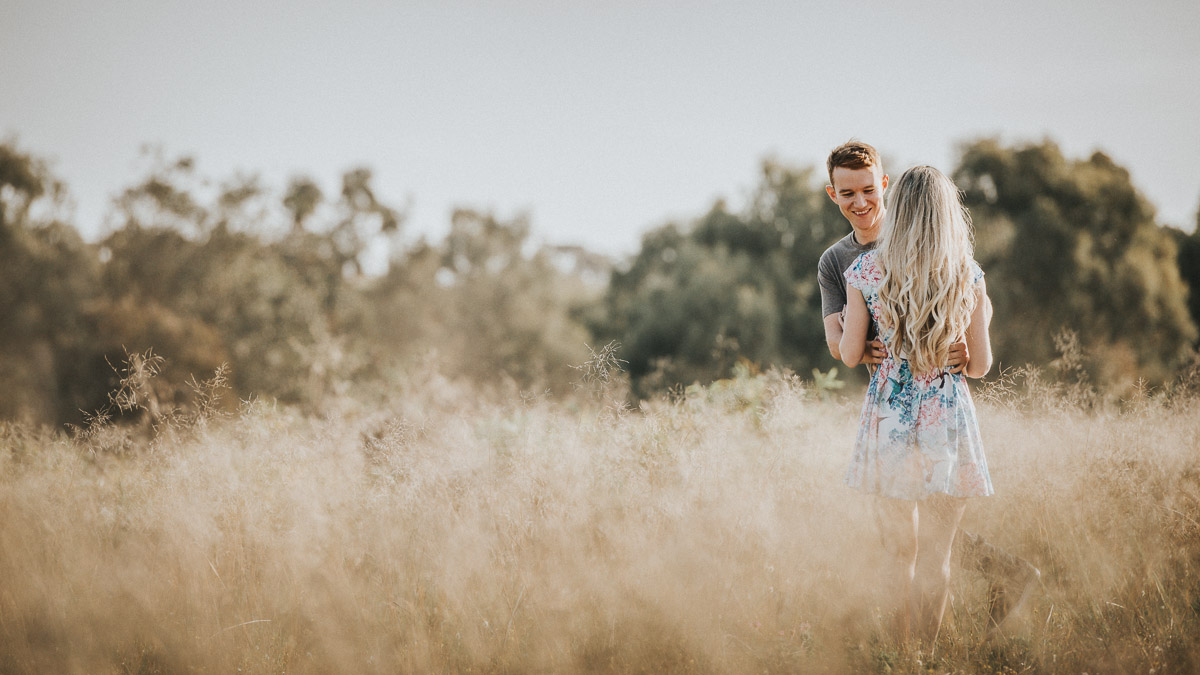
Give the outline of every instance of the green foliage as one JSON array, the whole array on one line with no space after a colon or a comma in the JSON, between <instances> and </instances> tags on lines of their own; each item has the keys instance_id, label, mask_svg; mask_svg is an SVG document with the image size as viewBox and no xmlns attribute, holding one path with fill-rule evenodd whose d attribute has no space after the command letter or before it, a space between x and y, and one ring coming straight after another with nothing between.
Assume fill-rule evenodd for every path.
<instances>
[{"instance_id":1,"label":"green foliage","mask_svg":"<svg viewBox=\"0 0 1200 675\"><path fill-rule=\"evenodd\" d=\"M491 214L459 209L452 216L450 232L442 246L419 245L393 261L387 275L368 293L369 304L380 311L369 331L378 331L374 338L379 343L402 341L423 348L436 347L446 373L485 383L507 378L522 388L549 386L565 391L572 378L570 365L584 360L587 333L571 317L572 309L595 294L579 276L559 267L551 249L533 247L529 240L529 224L523 217L504 222Z\"/></svg>"},{"instance_id":2,"label":"green foliage","mask_svg":"<svg viewBox=\"0 0 1200 675\"><path fill-rule=\"evenodd\" d=\"M323 195L318 185L307 177L295 177L289 184L283 200L284 205L292 215L293 221L294 230L302 230L305 222L313 213L323 199Z\"/></svg>"},{"instance_id":3,"label":"green foliage","mask_svg":"<svg viewBox=\"0 0 1200 675\"><path fill-rule=\"evenodd\" d=\"M255 176L237 176L218 184L198 174L192 158L169 159L151 148L146 176L122 192L114 202L116 227L97 245L86 245L72 227L44 214L58 211L66 193L37 160L9 146L0 146L0 259L0 316L4 323L0 369L12 393L0 396L0 416L79 424L83 415L105 407L116 381L110 364L150 349L163 356L155 386L166 406L192 396L186 382L231 362L233 385L243 395L263 395L296 402L316 402L333 391L336 381L356 374L338 371L345 361L339 347L340 326L356 326L372 312L363 305L361 260L371 243L398 230L405 214L379 201L371 185L371 171L361 167L345 173L341 198L330 210L327 220L309 232L301 226L310 222L322 195L311 181L296 178L282 200L292 215L292 227L273 227L268 193Z\"/></svg>"},{"instance_id":4,"label":"green foliage","mask_svg":"<svg viewBox=\"0 0 1200 675\"><path fill-rule=\"evenodd\" d=\"M834 367L827 372L823 373L815 367L812 372L813 378L813 385L822 400L827 400L836 392L844 388L845 382L837 378L838 369Z\"/></svg>"},{"instance_id":5,"label":"green foliage","mask_svg":"<svg viewBox=\"0 0 1200 675\"><path fill-rule=\"evenodd\" d=\"M88 329L87 308L97 295L99 265L75 230L50 214L60 209L66 194L59 183L39 161L13 147L0 144L0 356L0 380L6 384L0 395L0 417L61 420L70 415L74 356L87 346L92 334Z\"/></svg>"},{"instance_id":6,"label":"green foliage","mask_svg":"<svg viewBox=\"0 0 1200 675\"><path fill-rule=\"evenodd\" d=\"M577 276L557 268L551 251L530 246L527 221L503 222L490 215L463 210L455 213L444 244L401 247L395 237L405 213L380 201L366 167L345 172L338 201L318 212L323 195L309 178L294 178L281 197L291 223L271 229L269 216L253 208L264 193L253 177L229 181L210 201L195 200L190 162L159 162L149 179L126 191L119 205L126 224L102 242L108 258L102 287L113 303L129 297L138 305L192 322L195 334L218 336L204 359L192 358L187 365L204 373L229 360L237 391L316 405L328 396L344 393L351 382L386 381L392 371L436 348L446 373L480 382L510 381L521 387L569 383L568 364L578 361L588 335L568 317L571 306L590 292ZM154 348L171 362L174 354L196 356L194 346L159 333L123 337L129 349ZM370 246L388 245L392 255L388 272L377 279L366 274L361 263ZM178 373L167 379L181 383Z\"/></svg>"},{"instance_id":7,"label":"green foliage","mask_svg":"<svg viewBox=\"0 0 1200 675\"><path fill-rule=\"evenodd\" d=\"M22 221L31 202L41 196L45 190L46 177L44 168L29 155L21 152L14 147L5 144L0 146L0 237L8 237L9 222Z\"/></svg>"},{"instance_id":8,"label":"green foliage","mask_svg":"<svg viewBox=\"0 0 1200 675\"><path fill-rule=\"evenodd\" d=\"M844 221L825 195L811 169L795 170L770 161L764 163L760 183L748 208L741 214L730 213L721 201L686 229L672 223L645 235L641 250L626 270L614 272L604 303L605 312L591 321L593 332L607 339L619 339L627 348L631 374L643 395L651 388L727 377L737 357L799 369L827 362L815 267L822 251L845 233Z\"/></svg>"},{"instance_id":9,"label":"green foliage","mask_svg":"<svg viewBox=\"0 0 1200 675\"><path fill-rule=\"evenodd\" d=\"M303 401L320 391L312 391L310 350L328 341L328 311L335 304L345 257L319 242L295 243L306 235L294 232L277 244L244 230L254 227L240 223L254 220L240 212L262 192L253 178L228 182L207 207L196 200L187 185L196 182L190 160L157 165L146 180L124 192L117 205L125 223L100 244L108 260L104 268L103 287L110 308L134 307L130 319L100 332L106 336L120 335L122 347L135 351L153 348L186 371L173 373L169 380L181 384L189 373L210 372L223 362L232 362L233 378L239 390L274 396L285 400ZM169 325L187 326L187 330L154 330L152 321L139 330L138 317L162 315ZM313 255L292 255L296 248L318 251ZM106 357L111 358L112 345L101 342Z\"/></svg>"},{"instance_id":10,"label":"green foliage","mask_svg":"<svg viewBox=\"0 0 1200 675\"><path fill-rule=\"evenodd\" d=\"M1189 288L1188 299L1188 310L1193 322L1200 325L1200 209L1198 209L1196 226L1190 234L1185 233L1175 228L1166 228L1174 241L1177 249L1177 264L1181 278Z\"/></svg>"},{"instance_id":11,"label":"green foliage","mask_svg":"<svg viewBox=\"0 0 1200 675\"><path fill-rule=\"evenodd\" d=\"M116 197L104 240L89 245L58 214L67 212L67 190L36 158L11 145L0 144L0 375L9 387L0 397L0 417L80 423L82 411L100 410L117 383L110 364L150 349L164 357L155 385L166 406L191 397L186 381L230 363L230 383L240 396L258 395L315 406L374 381L383 390L408 371L434 362L443 374L477 383L566 392L579 377L569 366L588 361L587 344L621 344L632 393L640 396L696 382L736 379L737 367L776 367L815 374L817 392L838 386L823 335L816 267L821 252L848 231L844 219L823 192L821 174L766 161L748 206L734 213L721 201L690 223L665 225L646 234L636 257L614 272L606 259L581 249L536 245L527 220L459 209L443 242L400 240L406 212L383 201L368 167L351 168L328 196L312 179L298 175L277 194L251 174L215 181L200 174L191 157L170 158L152 147L146 174ZM1002 364L1049 364L1056 356L1054 335L1077 334L1082 373L1103 386L1125 386L1142 376L1154 385L1165 380L1196 339L1200 292L1186 304L1186 286L1200 287L1200 236L1157 227L1152 209L1131 185L1128 174L1100 152L1085 161L1069 160L1051 143L1011 148L984 140L967 146L956 174L977 222L978 253L996 306L995 349ZM363 261L384 251L391 262L382 277L366 273Z\"/></svg>"},{"instance_id":12,"label":"green foliage","mask_svg":"<svg viewBox=\"0 0 1200 675\"><path fill-rule=\"evenodd\" d=\"M1048 363L1054 356L1054 335L1066 328L1078 334L1092 374L1106 385L1127 386L1142 376L1154 382L1164 382L1185 356L1198 333L1185 305L1185 288L1175 263L1175 245L1166 231L1155 223L1153 209L1132 185L1128 173L1100 151L1085 160L1068 160L1051 141L1007 149L992 139L966 145L955 177L972 212L977 232L977 258L988 275L988 287L997 311L992 333L995 352L1002 363Z\"/></svg>"}]
</instances>

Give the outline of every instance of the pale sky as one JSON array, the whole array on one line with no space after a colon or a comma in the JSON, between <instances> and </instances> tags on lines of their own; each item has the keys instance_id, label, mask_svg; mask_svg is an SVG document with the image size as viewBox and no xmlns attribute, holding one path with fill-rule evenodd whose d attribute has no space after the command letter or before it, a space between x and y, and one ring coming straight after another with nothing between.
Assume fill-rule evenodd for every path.
<instances>
[{"instance_id":1,"label":"pale sky","mask_svg":"<svg viewBox=\"0 0 1200 675\"><path fill-rule=\"evenodd\" d=\"M759 162L769 155L795 165L822 165L829 149L853 136L874 144L889 158L891 174L917 161L953 169L958 142L994 135L1009 143L1053 138L1069 156L1084 157L1101 148L1130 171L1134 182L1158 209L1160 222L1192 229L1200 196L1200 6L1196 0L1091 1L799 1L682 2L449 0L418 2L0 0L0 137L48 161L78 202L74 221L88 237L97 237L111 196L141 176L140 147L159 142L169 155L193 155L201 172L219 180L237 173L260 173L266 185L281 189L292 174L309 174L334 196L341 172L358 164L374 168L379 195L397 206L413 199L406 232L441 239L454 205L493 210L502 218L528 212L537 240L620 255L636 252L642 233L671 219L691 219L723 196L736 207L756 184Z\"/></svg>"}]
</instances>

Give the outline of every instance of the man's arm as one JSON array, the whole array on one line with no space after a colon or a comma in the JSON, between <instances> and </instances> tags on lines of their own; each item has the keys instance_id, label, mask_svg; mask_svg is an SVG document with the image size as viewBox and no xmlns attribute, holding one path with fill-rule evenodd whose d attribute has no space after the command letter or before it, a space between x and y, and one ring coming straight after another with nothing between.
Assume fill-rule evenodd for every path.
<instances>
[{"instance_id":1,"label":"man's arm","mask_svg":"<svg viewBox=\"0 0 1200 675\"><path fill-rule=\"evenodd\" d=\"M822 255L818 265L818 284L821 295L823 312L828 312L823 318L826 340L831 356L837 360L841 360L840 342L842 337L846 298L846 291L842 271L828 250ZM864 355L860 363L877 364L887 355L883 344L878 338L864 344Z\"/></svg>"},{"instance_id":2,"label":"man's arm","mask_svg":"<svg viewBox=\"0 0 1200 675\"><path fill-rule=\"evenodd\" d=\"M824 322L825 334L829 350L834 359L841 361L840 348L840 342L843 331L843 321L840 313L836 312L824 317Z\"/></svg>"},{"instance_id":3,"label":"man's arm","mask_svg":"<svg viewBox=\"0 0 1200 675\"><path fill-rule=\"evenodd\" d=\"M839 344L843 330L842 325L842 316L846 302L844 277L840 276L842 272L831 249L826 250L819 259L817 277L826 339L829 350L834 359L841 361Z\"/></svg>"}]
</instances>

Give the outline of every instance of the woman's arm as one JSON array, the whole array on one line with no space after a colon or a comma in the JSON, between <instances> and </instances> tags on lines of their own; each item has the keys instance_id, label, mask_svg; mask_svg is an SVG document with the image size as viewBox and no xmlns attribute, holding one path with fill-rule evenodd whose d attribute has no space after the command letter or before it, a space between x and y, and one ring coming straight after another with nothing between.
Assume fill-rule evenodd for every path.
<instances>
[{"instance_id":1,"label":"woman's arm","mask_svg":"<svg viewBox=\"0 0 1200 675\"><path fill-rule=\"evenodd\" d=\"M847 304L844 324L839 346L841 360L848 366L853 367L862 362L866 345L866 337L870 318L864 297L859 289L847 286Z\"/></svg>"},{"instance_id":2,"label":"woman's arm","mask_svg":"<svg viewBox=\"0 0 1200 675\"><path fill-rule=\"evenodd\" d=\"M992 306L986 291L985 281L981 280L975 286L976 302L967 331L966 340L968 350L970 357L965 370L966 376L974 378L979 378L985 375L990 369L992 365L992 355L990 341L989 325L992 318Z\"/></svg>"}]
</instances>

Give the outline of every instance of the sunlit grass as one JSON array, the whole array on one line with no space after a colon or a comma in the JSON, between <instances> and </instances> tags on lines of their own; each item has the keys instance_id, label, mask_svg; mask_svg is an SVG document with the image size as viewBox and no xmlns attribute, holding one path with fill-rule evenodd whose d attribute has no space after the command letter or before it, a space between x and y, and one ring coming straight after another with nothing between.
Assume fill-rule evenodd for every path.
<instances>
[{"instance_id":1,"label":"sunlit grass","mask_svg":"<svg viewBox=\"0 0 1200 675\"><path fill-rule=\"evenodd\" d=\"M964 525L1042 568L1044 584L1007 632L987 640L986 582L977 571L956 567L951 611L935 652L898 646L884 633L873 572L882 558L869 500L841 485L857 421L858 400L823 398L788 376L742 372L740 378L629 409L609 383L568 401L486 394L427 373L379 405L337 404L321 419L258 404L148 436L112 425L77 438L11 425L0 428L0 672L156 673L629 672L1192 672L1200 663L1200 408L1195 397L1151 398L1123 407L1048 406L1010 393L981 403L980 416L997 496L971 502Z\"/></svg>"}]
</instances>

